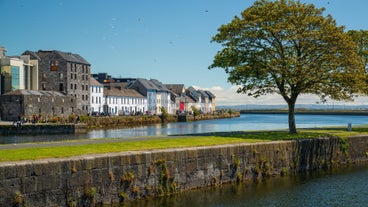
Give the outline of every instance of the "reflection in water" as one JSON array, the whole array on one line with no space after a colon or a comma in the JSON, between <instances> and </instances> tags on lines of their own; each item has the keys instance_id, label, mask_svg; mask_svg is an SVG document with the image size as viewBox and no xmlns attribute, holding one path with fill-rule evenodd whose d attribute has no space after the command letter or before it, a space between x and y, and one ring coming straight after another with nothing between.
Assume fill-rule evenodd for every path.
<instances>
[{"instance_id":1,"label":"reflection in water","mask_svg":"<svg viewBox=\"0 0 368 207\"><path fill-rule=\"evenodd\" d=\"M102 130L92 130L85 134L38 135L34 136L16 135L0 137L0 144L13 144L23 142L43 142L67 140L104 138L120 138L148 136L173 135L188 134L215 132L238 131L263 130L282 129L287 129L287 114L243 114L237 118L198 121L192 122L184 122L161 124L131 128ZM366 124L367 121L365 116L334 115L296 115L297 128L309 128L327 126L347 126L348 123L352 123L353 127L357 125Z\"/></svg>"},{"instance_id":2,"label":"reflection in water","mask_svg":"<svg viewBox=\"0 0 368 207\"><path fill-rule=\"evenodd\" d=\"M368 178L368 167L359 167L361 168L340 169L333 172L319 172L307 175L288 177L277 177L256 182L251 182L239 184L226 184L221 186L221 188L210 188L185 192L179 194L174 196L132 202L125 205L127 207L136 207L140 206L155 207L229 207L260 206L293 206L297 207L302 206L308 207L323 206L366 206L368 202L368 187L365 182Z\"/></svg>"}]
</instances>

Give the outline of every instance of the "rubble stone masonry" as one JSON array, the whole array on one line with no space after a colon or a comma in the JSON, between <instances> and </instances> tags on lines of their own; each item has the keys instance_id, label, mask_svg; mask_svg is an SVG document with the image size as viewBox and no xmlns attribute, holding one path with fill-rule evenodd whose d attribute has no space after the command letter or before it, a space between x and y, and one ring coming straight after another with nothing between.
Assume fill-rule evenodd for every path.
<instances>
[{"instance_id":1,"label":"rubble stone masonry","mask_svg":"<svg viewBox=\"0 0 368 207\"><path fill-rule=\"evenodd\" d=\"M117 203L149 196L158 196L195 188L220 185L224 183L255 179L260 179L265 177L280 176L312 170L333 168L367 161L368 137L354 137L346 139L336 138L307 139L294 141L279 141L253 144L247 143L216 146L129 152L109 154L90 155L60 159L51 159L0 163L0 206L98 206L105 204Z\"/></svg>"}]
</instances>

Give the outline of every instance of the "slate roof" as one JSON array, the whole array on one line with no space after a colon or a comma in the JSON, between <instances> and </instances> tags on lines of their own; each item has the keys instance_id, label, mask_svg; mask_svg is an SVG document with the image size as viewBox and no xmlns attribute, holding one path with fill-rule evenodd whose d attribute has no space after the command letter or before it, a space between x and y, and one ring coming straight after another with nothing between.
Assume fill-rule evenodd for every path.
<instances>
[{"instance_id":1,"label":"slate roof","mask_svg":"<svg viewBox=\"0 0 368 207\"><path fill-rule=\"evenodd\" d=\"M165 84L166 88L168 88L168 89L176 94L181 94L185 91L184 88L184 84Z\"/></svg>"},{"instance_id":2,"label":"slate roof","mask_svg":"<svg viewBox=\"0 0 368 207\"><path fill-rule=\"evenodd\" d=\"M43 55L52 53L58 55L67 61L76 63L80 63L90 65L90 63L83 58L83 57L78 54L71 53L69 52L63 52L55 50L46 51L40 50L37 53L38 56L42 58Z\"/></svg>"},{"instance_id":3,"label":"slate roof","mask_svg":"<svg viewBox=\"0 0 368 207\"><path fill-rule=\"evenodd\" d=\"M158 89L158 91L165 92L170 92L168 88L161 82L155 79L151 79L150 82L152 82Z\"/></svg>"},{"instance_id":4,"label":"slate roof","mask_svg":"<svg viewBox=\"0 0 368 207\"><path fill-rule=\"evenodd\" d=\"M112 89L104 90L104 96L108 96L127 97L144 98L146 98L135 90L133 89L122 89L110 88Z\"/></svg>"},{"instance_id":5,"label":"slate roof","mask_svg":"<svg viewBox=\"0 0 368 207\"><path fill-rule=\"evenodd\" d=\"M159 90L156 86L155 84L154 84L150 81L146 79L140 78L139 77L136 81L140 82L144 87L148 89Z\"/></svg>"},{"instance_id":6,"label":"slate roof","mask_svg":"<svg viewBox=\"0 0 368 207\"><path fill-rule=\"evenodd\" d=\"M102 84L106 87L117 88L126 89L129 83L127 82L114 82L110 83L108 83Z\"/></svg>"},{"instance_id":7,"label":"slate roof","mask_svg":"<svg viewBox=\"0 0 368 207\"><path fill-rule=\"evenodd\" d=\"M213 99L214 98L216 98L216 96L212 93L210 91L206 90L205 93L207 93L208 96Z\"/></svg>"},{"instance_id":8,"label":"slate roof","mask_svg":"<svg viewBox=\"0 0 368 207\"><path fill-rule=\"evenodd\" d=\"M97 80L91 77L90 78L90 85L93 86L103 86L103 84L99 83Z\"/></svg>"},{"instance_id":9,"label":"slate roof","mask_svg":"<svg viewBox=\"0 0 368 207\"><path fill-rule=\"evenodd\" d=\"M196 91L198 90L194 89L192 86L190 87L186 90L186 95L191 97L195 102L198 102L200 97L200 94Z\"/></svg>"},{"instance_id":10,"label":"slate roof","mask_svg":"<svg viewBox=\"0 0 368 207\"><path fill-rule=\"evenodd\" d=\"M31 59L38 59L36 60L41 61L41 59L35 52L31 51L27 51L29 50L25 51L22 55L30 55Z\"/></svg>"},{"instance_id":11,"label":"slate roof","mask_svg":"<svg viewBox=\"0 0 368 207\"><path fill-rule=\"evenodd\" d=\"M209 98L208 94L204 91L202 90L197 90L197 94L198 93L204 98Z\"/></svg>"}]
</instances>

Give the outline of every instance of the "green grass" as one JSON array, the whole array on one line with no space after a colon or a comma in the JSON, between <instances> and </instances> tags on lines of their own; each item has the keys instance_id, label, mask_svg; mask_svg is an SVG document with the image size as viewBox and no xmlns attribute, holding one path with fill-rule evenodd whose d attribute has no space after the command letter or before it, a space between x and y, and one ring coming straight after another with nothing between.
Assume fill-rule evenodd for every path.
<instances>
[{"instance_id":1,"label":"green grass","mask_svg":"<svg viewBox=\"0 0 368 207\"><path fill-rule=\"evenodd\" d=\"M287 140L313 138L328 137L336 136L343 137L354 136L364 134L368 134L368 127L363 127L359 128L354 128L353 132L349 132L344 128L323 129L303 130L299 130L299 133L292 135L285 131L240 132L235 134L230 133L225 135L223 134L217 136L215 132L210 136L173 137L163 138L149 138L144 140L132 141L108 142L95 144L91 143L87 144L79 144L76 142L70 146L44 147L34 147L15 149L0 150L0 162L10 161L33 160L47 158L63 158L81 155L109 153L129 151L143 151L159 149L172 148L194 147L203 146L210 146L226 144L243 143L266 142L280 140Z\"/></svg>"}]
</instances>

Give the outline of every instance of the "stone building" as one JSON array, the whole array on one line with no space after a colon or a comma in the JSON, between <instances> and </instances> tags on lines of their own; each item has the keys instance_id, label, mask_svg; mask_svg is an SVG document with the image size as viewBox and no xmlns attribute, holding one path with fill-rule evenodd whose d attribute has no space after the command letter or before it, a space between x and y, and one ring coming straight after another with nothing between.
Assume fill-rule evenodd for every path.
<instances>
[{"instance_id":1,"label":"stone building","mask_svg":"<svg viewBox=\"0 0 368 207\"><path fill-rule=\"evenodd\" d=\"M88 114L89 110L90 90L89 83L90 85L90 77L91 65L84 58L77 54L70 53L53 50L47 51L40 50L36 52L25 51L23 55L30 55L31 59L39 59L39 90L48 91L57 91L64 94L74 96L76 100L76 105L75 112L79 114Z\"/></svg>"},{"instance_id":2,"label":"stone building","mask_svg":"<svg viewBox=\"0 0 368 207\"><path fill-rule=\"evenodd\" d=\"M69 96L55 91L46 91L24 90L19 89L2 95L0 101L0 105L2 113L0 118L5 121L16 121L21 114L29 119L35 115L40 116L41 119L45 119L56 116L63 117L67 117L72 114L76 106L75 97L70 95Z\"/></svg>"}]
</instances>

